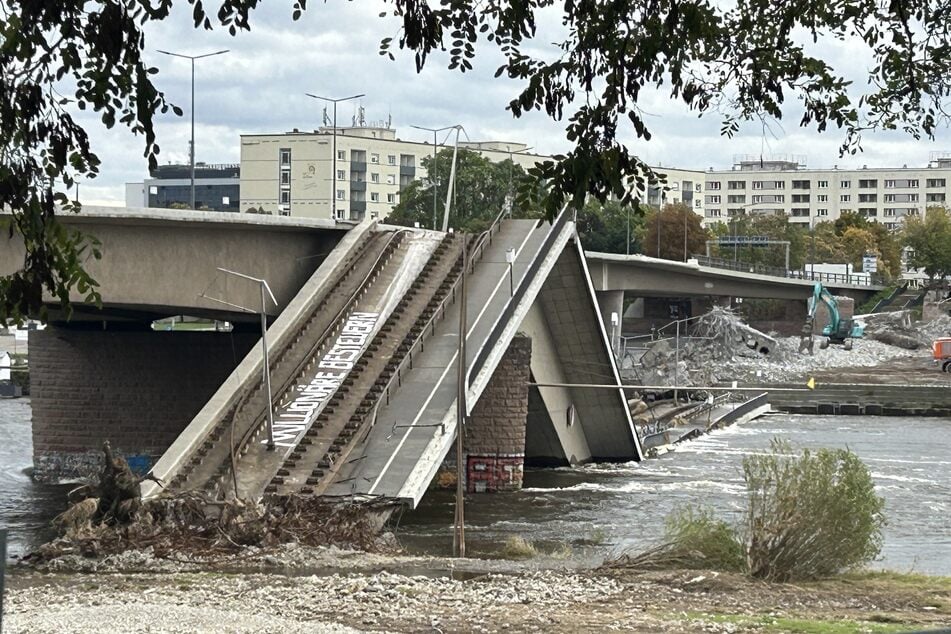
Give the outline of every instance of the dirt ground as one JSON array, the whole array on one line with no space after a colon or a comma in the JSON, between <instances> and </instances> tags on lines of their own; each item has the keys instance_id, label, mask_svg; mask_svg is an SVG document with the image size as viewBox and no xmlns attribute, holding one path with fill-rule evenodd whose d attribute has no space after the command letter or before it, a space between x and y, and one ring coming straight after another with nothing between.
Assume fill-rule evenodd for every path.
<instances>
[{"instance_id":1,"label":"dirt ground","mask_svg":"<svg viewBox=\"0 0 951 634\"><path fill-rule=\"evenodd\" d=\"M899 385L929 385L951 387L951 373L945 373L933 364L930 354L926 351L920 355L897 357L872 366L847 367L818 370L809 373L818 381L833 383L884 384Z\"/></svg>"},{"instance_id":2,"label":"dirt ground","mask_svg":"<svg viewBox=\"0 0 951 634\"><path fill-rule=\"evenodd\" d=\"M765 584L733 574L689 570L649 572L620 569L528 569L523 565L490 565L427 560L425 575L409 567L413 559L402 557L377 572L344 568L278 573L201 572L96 574L15 572L8 581L6 632L110 632L121 631L178 632L420 632L800 632L804 633L901 632L938 628L951 622L951 579L884 573L857 574L830 581L795 584Z\"/></svg>"}]
</instances>

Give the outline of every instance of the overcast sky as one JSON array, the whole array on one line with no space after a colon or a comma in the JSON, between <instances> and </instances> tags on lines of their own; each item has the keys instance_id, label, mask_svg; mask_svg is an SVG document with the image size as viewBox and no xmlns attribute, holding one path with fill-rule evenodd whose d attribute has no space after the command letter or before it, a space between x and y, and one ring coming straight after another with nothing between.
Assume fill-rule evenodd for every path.
<instances>
[{"instance_id":1,"label":"overcast sky","mask_svg":"<svg viewBox=\"0 0 951 634\"><path fill-rule=\"evenodd\" d=\"M193 55L228 48L230 53L196 62L196 160L212 163L239 162L239 134L283 132L295 128L310 130L321 125L322 104L303 95L308 92L334 97L365 93L362 102L368 121L385 121L390 115L400 138L425 141L432 136L409 127L411 123L436 128L461 122L472 140L506 140L526 143L542 154L567 150L563 125L536 112L515 120L505 107L518 91L519 83L493 76L502 59L490 44L478 48L474 72L447 71L444 56L433 57L424 72L418 75L411 55L397 50L395 62L378 55L380 38L397 35L398 23L391 18L379 19L380 3L375 0L311 2L301 21L291 21L290 2L255 10L251 32L232 37L224 31L197 31L192 28L189 5L180 1L172 18L147 30L147 62L161 70L156 83L170 101L186 110L184 117L161 116L157 128L161 163L188 161L190 62L156 53L156 48ZM749 123L732 141L719 137L720 120L714 114L701 119L661 93L649 93L639 104L649 117L653 140L629 146L650 164L695 169L728 168L736 154L805 154L810 167L925 166L930 150L951 150L951 133L944 127L934 142L918 141L899 133L865 135L863 154L840 158L837 151L843 136L835 130L821 134L799 128L795 111L764 136L760 123ZM124 184L148 177L141 139L121 127L108 131L87 115L80 115L91 135L94 149L103 161L99 179L81 184L80 201L89 204L124 204ZM824 42L817 45L829 63L864 85L868 61L849 43ZM560 28L558 13L550 11L543 18L539 47L556 39ZM337 123L348 126L354 113L354 105L340 104ZM624 128L623 138L634 143L633 133Z\"/></svg>"}]
</instances>

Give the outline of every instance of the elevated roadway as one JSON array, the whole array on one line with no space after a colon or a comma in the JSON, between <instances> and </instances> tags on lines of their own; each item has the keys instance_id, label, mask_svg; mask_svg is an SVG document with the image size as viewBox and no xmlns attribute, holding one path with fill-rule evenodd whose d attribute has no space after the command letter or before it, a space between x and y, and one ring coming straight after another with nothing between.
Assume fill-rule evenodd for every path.
<instances>
[{"instance_id":1,"label":"elevated roadway","mask_svg":"<svg viewBox=\"0 0 951 634\"><path fill-rule=\"evenodd\" d=\"M597 291L628 291L638 295L664 297L710 296L802 300L811 296L814 282L810 280L766 275L751 272L735 271L700 265L696 261L680 262L639 255L623 255L588 251L586 255L594 286ZM883 286L823 282L834 294L848 296L860 303L882 290Z\"/></svg>"}]
</instances>

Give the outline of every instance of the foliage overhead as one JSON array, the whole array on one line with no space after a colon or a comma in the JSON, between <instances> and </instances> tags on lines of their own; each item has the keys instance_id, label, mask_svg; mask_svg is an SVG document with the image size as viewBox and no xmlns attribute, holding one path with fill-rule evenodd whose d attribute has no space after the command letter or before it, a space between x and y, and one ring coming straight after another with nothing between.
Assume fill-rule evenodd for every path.
<instances>
[{"instance_id":1,"label":"foliage overhead","mask_svg":"<svg viewBox=\"0 0 951 634\"><path fill-rule=\"evenodd\" d=\"M928 0L874 2L854 0L752 1L719 4L706 0L565 0L560 4L564 35L553 48L538 44L538 14L557 4L552 0L385 0L381 17L399 20L398 34L382 39L380 53L395 59L395 48L408 50L421 70L434 53L447 51L449 70L470 71L479 47L498 49L504 60L496 73L521 83L508 107L516 118L535 110L567 123L567 137L575 146L568 152L531 169L535 186L522 192L521 200L543 199L545 214L552 219L567 202L579 209L589 197L632 204L652 174L618 137L651 138L647 114L639 108L644 92L659 89L697 113L719 116L725 136L734 134L745 119L780 119L792 109L802 125L824 132L830 125L843 130L842 152L858 151L863 130L900 129L916 137L931 136L946 114L942 106L951 91L951 3ZM78 110L93 110L107 128L120 124L143 138L143 154L154 168L158 152L153 117L172 108L152 82L157 71L143 62L147 24L167 18L174 0L60 0L53 2L6 0L0 16L0 207L13 213L7 233L20 235L27 245L22 271L0 278L0 319L37 309L43 288L65 302L71 287L85 286L88 300L96 300L95 283L83 272L82 261L94 246L77 234L56 228L55 205L72 208L63 192L79 177L93 179L100 165L85 131L71 116ZM258 0L189 0L196 29L226 28L232 35L249 29ZM871 60L868 84L857 86L813 52L815 42L831 38L864 47ZM289 11L295 21L307 7L306 0L294 0Z\"/></svg>"}]
</instances>

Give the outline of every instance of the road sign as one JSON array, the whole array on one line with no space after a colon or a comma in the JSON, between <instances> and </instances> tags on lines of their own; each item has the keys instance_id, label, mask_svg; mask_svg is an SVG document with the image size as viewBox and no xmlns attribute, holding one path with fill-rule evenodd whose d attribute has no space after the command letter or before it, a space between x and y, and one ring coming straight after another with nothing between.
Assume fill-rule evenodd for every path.
<instances>
[{"instance_id":1,"label":"road sign","mask_svg":"<svg viewBox=\"0 0 951 634\"><path fill-rule=\"evenodd\" d=\"M877 273L877 255L867 253L863 255L862 264L863 268L863 272L868 273Z\"/></svg>"},{"instance_id":2,"label":"road sign","mask_svg":"<svg viewBox=\"0 0 951 634\"><path fill-rule=\"evenodd\" d=\"M735 246L764 247L776 242L770 240L769 236L722 236L717 239L717 243L721 246Z\"/></svg>"}]
</instances>

